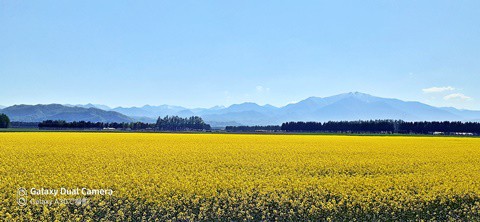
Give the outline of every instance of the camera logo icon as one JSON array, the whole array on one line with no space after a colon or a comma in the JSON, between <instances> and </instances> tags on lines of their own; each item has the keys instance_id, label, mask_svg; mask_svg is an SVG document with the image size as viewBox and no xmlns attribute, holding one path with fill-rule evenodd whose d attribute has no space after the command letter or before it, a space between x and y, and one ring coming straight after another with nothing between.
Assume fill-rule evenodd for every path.
<instances>
[{"instance_id":1,"label":"camera logo icon","mask_svg":"<svg viewBox=\"0 0 480 222\"><path fill-rule=\"evenodd\" d=\"M27 190L24 188L19 188L18 191L18 195L22 197L22 196L26 196L27 194Z\"/></svg>"}]
</instances>

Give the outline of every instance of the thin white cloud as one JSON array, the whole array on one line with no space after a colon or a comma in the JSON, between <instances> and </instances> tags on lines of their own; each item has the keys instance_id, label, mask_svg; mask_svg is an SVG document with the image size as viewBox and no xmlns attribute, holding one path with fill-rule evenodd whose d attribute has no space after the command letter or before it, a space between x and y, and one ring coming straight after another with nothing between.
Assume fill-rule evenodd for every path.
<instances>
[{"instance_id":1,"label":"thin white cloud","mask_svg":"<svg viewBox=\"0 0 480 222\"><path fill-rule=\"evenodd\" d=\"M256 90L258 93L269 92L270 90L270 88L266 88L262 86L256 86Z\"/></svg>"},{"instance_id":2,"label":"thin white cloud","mask_svg":"<svg viewBox=\"0 0 480 222\"><path fill-rule=\"evenodd\" d=\"M461 93L453 93L455 94L450 94L443 97L446 100L452 100L467 101L472 100L472 98Z\"/></svg>"},{"instance_id":3,"label":"thin white cloud","mask_svg":"<svg viewBox=\"0 0 480 222\"><path fill-rule=\"evenodd\" d=\"M451 91L455 90L455 88L450 86L445 86L447 87L434 87L422 89L423 92L426 93L438 93L442 92Z\"/></svg>"}]
</instances>

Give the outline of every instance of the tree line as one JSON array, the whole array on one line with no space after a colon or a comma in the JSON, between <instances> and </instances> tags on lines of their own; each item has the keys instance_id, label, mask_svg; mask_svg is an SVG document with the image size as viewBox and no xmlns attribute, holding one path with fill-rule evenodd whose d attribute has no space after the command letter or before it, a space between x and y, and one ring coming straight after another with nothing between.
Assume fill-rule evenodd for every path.
<instances>
[{"instance_id":1,"label":"tree line","mask_svg":"<svg viewBox=\"0 0 480 222\"><path fill-rule=\"evenodd\" d=\"M480 122L440 121L407 122L400 120L370 120L368 121L339 121L317 122L286 122L281 125L281 130L289 132L318 132L363 133L391 133L414 134L419 134L442 133L448 134L455 133L465 133L480 134Z\"/></svg>"},{"instance_id":2,"label":"tree line","mask_svg":"<svg viewBox=\"0 0 480 222\"><path fill-rule=\"evenodd\" d=\"M98 122L83 121L79 121L67 122L63 120L48 120L38 123L38 127L42 129L48 128L69 129L102 129L106 128L123 129L130 129L135 130L146 129L155 127L155 124L144 123L142 122L118 123L114 122L110 123Z\"/></svg>"},{"instance_id":3,"label":"tree line","mask_svg":"<svg viewBox=\"0 0 480 222\"><path fill-rule=\"evenodd\" d=\"M210 125L205 123L202 118L198 116L194 116L186 118L184 118L176 116L167 116L163 118L159 117L155 125L156 128L161 131L187 131L192 130L196 131L201 130L211 130L211 126Z\"/></svg>"},{"instance_id":4,"label":"tree line","mask_svg":"<svg viewBox=\"0 0 480 222\"><path fill-rule=\"evenodd\" d=\"M10 125L11 128L37 128L39 123L40 122L24 122L12 121Z\"/></svg>"},{"instance_id":5,"label":"tree line","mask_svg":"<svg viewBox=\"0 0 480 222\"><path fill-rule=\"evenodd\" d=\"M182 118L177 116L167 116L163 118L159 117L156 123L133 122L125 123L118 123L114 122L108 123L101 122L79 121L67 122L63 120L47 120L39 123L38 126L41 129L106 129L139 130L148 130L171 131L192 131L209 130L211 129L210 125L206 124L200 117L196 116L186 118Z\"/></svg>"},{"instance_id":6,"label":"tree line","mask_svg":"<svg viewBox=\"0 0 480 222\"><path fill-rule=\"evenodd\" d=\"M272 132L281 131L281 127L277 125L268 125L266 126L226 126L225 131L230 132L253 132L264 131L268 131Z\"/></svg>"}]
</instances>

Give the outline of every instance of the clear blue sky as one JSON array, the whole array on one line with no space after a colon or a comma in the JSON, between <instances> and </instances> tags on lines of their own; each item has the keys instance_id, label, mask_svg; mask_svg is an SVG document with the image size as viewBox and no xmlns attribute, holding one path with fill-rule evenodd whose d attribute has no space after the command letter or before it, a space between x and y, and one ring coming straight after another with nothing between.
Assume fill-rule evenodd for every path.
<instances>
[{"instance_id":1,"label":"clear blue sky","mask_svg":"<svg viewBox=\"0 0 480 222\"><path fill-rule=\"evenodd\" d=\"M75 1L18 1L0 0L0 105L51 103L68 103L72 104L97 103L112 106L129 106L170 104L191 107L207 107L248 101L279 106L313 96L323 97L351 91L358 91L378 96L419 101L438 106L451 106L480 110L480 1L411 1L389 0L367 1Z\"/></svg>"}]
</instances>

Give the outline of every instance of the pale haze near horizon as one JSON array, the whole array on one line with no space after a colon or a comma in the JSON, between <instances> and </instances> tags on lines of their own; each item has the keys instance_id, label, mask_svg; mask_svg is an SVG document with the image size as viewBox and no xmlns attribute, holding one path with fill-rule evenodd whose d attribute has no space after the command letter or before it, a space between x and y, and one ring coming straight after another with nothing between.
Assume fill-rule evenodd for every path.
<instances>
[{"instance_id":1,"label":"pale haze near horizon","mask_svg":"<svg viewBox=\"0 0 480 222\"><path fill-rule=\"evenodd\" d=\"M480 110L480 25L480 1L321 1L288 2L284 1L247 1L235 2L213 1L204 2L194 1L145 1L140 2L94 1L69 2L55 1L0 1L0 76L2 80L0 105L57 103L64 104L104 104L110 106L179 105L191 108L249 102L281 106L313 96L324 97L342 93L357 91L381 97L423 102L432 105Z\"/></svg>"}]
</instances>

